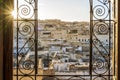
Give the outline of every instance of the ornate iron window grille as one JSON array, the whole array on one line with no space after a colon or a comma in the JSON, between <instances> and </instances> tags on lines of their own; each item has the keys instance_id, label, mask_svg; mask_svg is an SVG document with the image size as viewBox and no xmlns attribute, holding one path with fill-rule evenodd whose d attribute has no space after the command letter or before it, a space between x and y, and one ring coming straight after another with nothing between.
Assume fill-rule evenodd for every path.
<instances>
[{"instance_id":1,"label":"ornate iron window grille","mask_svg":"<svg viewBox=\"0 0 120 80\"><path fill-rule=\"evenodd\" d=\"M38 51L37 53L38 45L38 4L38 0L22 0L22 3L17 0L17 20L15 21L17 24L16 30L17 28L17 33L16 42L17 42L16 46L17 50L16 61L16 66L14 69L15 73L13 77L16 79L14 80L38 80L43 77L49 78L49 80L62 80L59 78L63 77L67 77L67 80L113 80L113 77L114 75L111 69L112 54L111 49L111 40L112 35L111 33L113 28L114 20L112 20L112 15L111 17L112 11L112 5L111 0L89 0L90 4L90 55L89 70L89 74L80 75L82 74L76 75L63 75L65 74L59 75L52 75L48 73L48 75L44 75L40 74L38 66ZM104 36L105 33L107 35L108 47L106 48L102 42L100 36L99 38L99 34L101 34ZM32 48L34 50L34 54L35 56L33 60L29 60L25 59L25 57ZM103 58L94 58L93 60L93 57L95 54ZM23 41L24 44L21 44L21 41ZM25 53L22 52L24 49ZM28 44L29 42L29 46L28 48ZM97 51L98 53L94 52ZM114 69L113 71L115 71ZM25 40L22 40L23 39Z\"/></svg>"}]
</instances>

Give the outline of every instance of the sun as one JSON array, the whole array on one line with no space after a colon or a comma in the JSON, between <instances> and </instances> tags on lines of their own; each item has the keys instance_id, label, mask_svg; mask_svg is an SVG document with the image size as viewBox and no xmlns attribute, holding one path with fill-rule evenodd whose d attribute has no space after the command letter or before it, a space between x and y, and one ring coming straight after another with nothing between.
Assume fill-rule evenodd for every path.
<instances>
[{"instance_id":1,"label":"sun","mask_svg":"<svg viewBox=\"0 0 120 80\"><path fill-rule=\"evenodd\" d=\"M18 11L14 10L11 12L11 15L15 18L13 19L17 18L17 12Z\"/></svg>"}]
</instances>

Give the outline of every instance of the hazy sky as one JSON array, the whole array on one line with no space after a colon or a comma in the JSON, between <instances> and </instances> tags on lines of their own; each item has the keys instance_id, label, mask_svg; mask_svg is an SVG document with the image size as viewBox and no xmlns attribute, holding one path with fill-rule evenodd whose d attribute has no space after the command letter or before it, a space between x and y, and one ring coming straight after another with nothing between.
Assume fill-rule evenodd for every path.
<instances>
[{"instance_id":1,"label":"hazy sky","mask_svg":"<svg viewBox=\"0 0 120 80\"><path fill-rule=\"evenodd\" d=\"M39 9L38 13L39 13L38 15L39 19L43 19L41 20L48 19L60 19L64 21L89 21L89 10L90 12L89 7L89 0L38 0L38 9ZM19 0L19 3L23 4L24 4L23 2L25 1L23 0ZM14 0L15 2L15 6L14 6L16 10L17 5L16 7L16 1L18 0Z\"/></svg>"},{"instance_id":2,"label":"hazy sky","mask_svg":"<svg viewBox=\"0 0 120 80\"><path fill-rule=\"evenodd\" d=\"M88 8L90 8L89 4L89 0L38 0L38 18L42 20L47 19L60 19L64 21L89 21L90 13L90 9ZM23 3L30 0L18 0L21 5L19 6L24 5L26 5ZM98 0L94 0L94 4L99 4L100 2ZM15 2L15 6L14 6L16 10L16 0L14 0ZM106 7L104 7L108 9L105 10L107 10L109 9ZM114 1L112 0L111 0L112 2ZM21 10L20 12L22 12Z\"/></svg>"},{"instance_id":3,"label":"hazy sky","mask_svg":"<svg viewBox=\"0 0 120 80\"><path fill-rule=\"evenodd\" d=\"M39 19L60 19L66 21L89 21L89 0L37 0L39 1L38 5L39 9Z\"/></svg>"}]
</instances>

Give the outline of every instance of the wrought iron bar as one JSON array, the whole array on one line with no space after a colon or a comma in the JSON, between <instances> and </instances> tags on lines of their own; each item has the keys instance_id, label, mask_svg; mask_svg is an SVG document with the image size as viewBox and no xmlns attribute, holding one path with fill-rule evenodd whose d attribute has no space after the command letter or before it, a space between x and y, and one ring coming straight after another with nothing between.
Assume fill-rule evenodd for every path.
<instances>
[{"instance_id":1,"label":"wrought iron bar","mask_svg":"<svg viewBox=\"0 0 120 80\"><path fill-rule=\"evenodd\" d=\"M114 38L113 36L114 42L114 77L116 74L116 58L115 60L116 53L116 49L115 51L116 47L115 45L116 43L116 22L114 22L114 29L113 27L114 31L113 29L114 33ZM114 0L113 5L114 9L113 7L114 11L113 15L114 13L114 21L116 17L116 0Z\"/></svg>"},{"instance_id":2,"label":"wrought iron bar","mask_svg":"<svg viewBox=\"0 0 120 80\"><path fill-rule=\"evenodd\" d=\"M36 74L38 74L38 50L37 52L38 48L38 0L35 0L35 10L34 8L35 16L35 80L36 80Z\"/></svg>"},{"instance_id":3,"label":"wrought iron bar","mask_svg":"<svg viewBox=\"0 0 120 80\"><path fill-rule=\"evenodd\" d=\"M108 69L109 67L108 71L109 69L109 75L111 74L110 67L112 63L111 62L111 20L110 22L111 18L111 15L112 17L111 12L111 1L110 0L108 1L109 5L109 13L108 11L109 15L109 62ZM108 79L110 80L110 76L109 77Z\"/></svg>"},{"instance_id":4,"label":"wrought iron bar","mask_svg":"<svg viewBox=\"0 0 120 80\"><path fill-rule=\"evenodd\" d=\"M91 20L93 20L93 4L93 0L90 0L90 63L89 61L90 64L89 65L90 71L89 69L90 73L89 71L90 76L90 80L92 80L92 59L93 49L92 51L93 47L93 44L92 46L93 40L92 42L93 34L93 21L92 22Z\"/></svg>"},{"instance_id":5,"label":"wrought iron bar","mask_svg":"<svg viewBox=\"0 0 120 80\"><path fill-rule=\"evenodd\" d=\"M18 53L19 55L18 50L18 44L19 46L18 39L19 38L18 31L18 0L17 1L17 44L16 42L17 46L17 68L16 72L18 76L18 74L19 65L18 58ZM17 77L17 80L18 80L18 77L17 75L16 79Z\"/></svg>"},{"instance_id":6,"label":"wrought iron bar","mask_svg":"<svg viewBox=\"0 0 120 80\"><path fill-rule=\"evenodd\" d=\"M87 76L91 76L89 75L43 75L37 74L36 76L83 76L81 77ZM14 76L35 76L35 75L30 74L32 75L19 75L21 74L17 75L18 74L15 75L14 73ZM104 75L100 74L102 75L91 75L94 76L115 76L113 75L106 75L102 74Z\"/></svg>"}]
</instances>

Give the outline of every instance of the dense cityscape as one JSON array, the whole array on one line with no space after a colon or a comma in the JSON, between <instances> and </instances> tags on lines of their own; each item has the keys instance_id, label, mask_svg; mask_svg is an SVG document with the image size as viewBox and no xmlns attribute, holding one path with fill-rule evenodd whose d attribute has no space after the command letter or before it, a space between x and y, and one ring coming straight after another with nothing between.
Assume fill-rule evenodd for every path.
<instances>
[{"instance_id":1,"label":"dense cityscape","mask_svg":"<svg viewBox=\"0 0 120 80\"><path fill-rule=\"evenodd\" d=\"M89 71L90 65L89 67L90 59L90 26L89 22L66 22L59 20L39 20L38 29L38 69L39 69L44 72L39 73L42 75L46 74L49 75L89 75ZM23 68L23 62L29 60L35 62L35 47L30 45L34 45L32 40L28 40L29 39L31 39L35 37L30 37L31 34L33 34L32 31L34 32L34 28L30 30L28 28L29 35L23 38L23 36L19 35L19 40L18 42L21 43L18 47L18 48L22 49L17 51L19 51L19 59L21 62L21 64L19 64L19 67ZM108 32L103 33L101 34L96 28L96 33L99 37L101 41L103 46L108 50L109 46L109 43ZM97 59L99 59L105 62L105 59L99 54L98 50L94 49L93 50L94 55L93 57L93 61ZM14 44L14 58L13 60L14 64L13 65L15 69L16 67L16 58L17 48L16 44ZM14 31L14 43L16 43L17 41L16 32L17 28L15 28ZM26 35L22 29L20 27L19 29L22 35ZM97 73L97 69L95 68L94 70L94 66L96 65L93 65L93 73L94 75L96 71ZM61 77L62 80L64 80L68 78L69 77ZM104 72L106 69L104 68L100 71ZM102 54L106 54L106 53L103 49ZM89 76L85 78L89 80ZM27 39L28 41L30 42L26 43ZM16 22L14 24L16 27ZM32 63L31 66L33 66ZM77 80L76 78L75 80Z\"/></svg>"}]
</instances>

